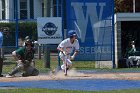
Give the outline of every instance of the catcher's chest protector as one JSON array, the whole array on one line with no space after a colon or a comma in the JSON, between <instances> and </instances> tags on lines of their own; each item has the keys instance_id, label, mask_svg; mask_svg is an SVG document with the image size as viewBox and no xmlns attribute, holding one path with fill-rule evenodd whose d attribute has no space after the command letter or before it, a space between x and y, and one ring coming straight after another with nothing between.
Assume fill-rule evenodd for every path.
<instances>
[{"instance_id":1,"label":"catcher's chest protector","mask_svg":"<svg viewBox=\"0 0 140 93\"><path fill-rule=\"evenodd\" d=\"M25 50L25 52L24 59L27 60L32 60L34 57L34 50L32 49L29 51Z\"/></svg>"}]
</instances>

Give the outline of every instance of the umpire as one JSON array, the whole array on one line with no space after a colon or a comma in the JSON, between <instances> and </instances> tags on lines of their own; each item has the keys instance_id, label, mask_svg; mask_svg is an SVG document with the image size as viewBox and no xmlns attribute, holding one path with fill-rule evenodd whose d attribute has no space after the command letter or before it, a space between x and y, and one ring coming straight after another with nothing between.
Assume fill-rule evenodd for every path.
<instances>
[{"instance_id":1,"label":"umpire","mask_svg":"<svg viewBox=\"0 0 140 93\"><path fill-rule=\"evenodd\" d=\"M0 77L3 77L2 72L3 62L3 60L0 55ZM3 39L3 35L1 31L0 32L0 48L2 48Z\"/></svg>"}]
</instances>

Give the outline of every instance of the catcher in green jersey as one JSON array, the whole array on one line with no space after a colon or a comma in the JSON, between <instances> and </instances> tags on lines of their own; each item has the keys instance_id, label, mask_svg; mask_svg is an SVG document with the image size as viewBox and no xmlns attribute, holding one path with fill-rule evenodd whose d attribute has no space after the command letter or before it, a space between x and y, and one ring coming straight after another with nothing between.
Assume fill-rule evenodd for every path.
<instances>
[{"instance_id":1,"label":"catcher in green jersey","mask_svg":"<svg viewBox=\"0 0 140 93\"><path fill-rule=\"evenodd\" d=\"M34 58L34 54L35 52L32 41L31 40L27 40L25 43L25 46L22 47L18 49L13 52L12 53L13 56L16 57L17 60L18 58L17 65L8 75L5 76L9 78L10 77L14 77L15 74L21 71L24 71L22 74L23 77L30 76L37 76L39 73L39 71L33 66L31 64Z\"/></svg>"}]
</instances>

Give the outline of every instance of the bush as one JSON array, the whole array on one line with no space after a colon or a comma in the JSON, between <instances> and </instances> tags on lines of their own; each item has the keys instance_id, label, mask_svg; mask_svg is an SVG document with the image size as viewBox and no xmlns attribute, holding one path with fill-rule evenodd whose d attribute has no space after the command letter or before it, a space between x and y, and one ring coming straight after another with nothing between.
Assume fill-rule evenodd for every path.
<instances>
[{"instance_id":1,"label":"bush","mask_svg":"<svg viewBox=\"0 0 140 93\"><path fill-rule=\"evenodd\" d=\"M21 22L17 25L19 25L18 28L18 38L22 39L23 40L27 35L31 37L32 39L37 40L37 23L35 22ZM10 32L14 32L15 34L16 30L16 23L15 22L12 22L8 23L0 23L0 28L8 27Z\"/></svg>"}]
</instances>

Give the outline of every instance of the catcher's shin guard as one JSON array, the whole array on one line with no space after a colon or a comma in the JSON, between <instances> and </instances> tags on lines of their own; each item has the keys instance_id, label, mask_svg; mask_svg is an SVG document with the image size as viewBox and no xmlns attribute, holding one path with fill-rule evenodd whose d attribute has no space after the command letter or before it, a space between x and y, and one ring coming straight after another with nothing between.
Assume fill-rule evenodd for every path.
<instances>
[{"instance_id":1,"label":"catcher's shin guard","mask_svg":"<svg viewBox=\"0 0 140 93\"><path fill-rule=\"evenodd\" d=\"M0 76L3 76L1 75L2 73L3 63L3 59L1 57L0 59Z\"/></svg>"},{"instance_id":2,"label":"catcher's shin guard","mask_svg":"<svg viewBox=\"0 0 140 93\"><path fill-rule=\"evenodd\" d=\"M18 66L14 68L10 74L9 72L9 75L13 75L19 72L19 71L22 69Z\"/></svg>"}]
</instances>

